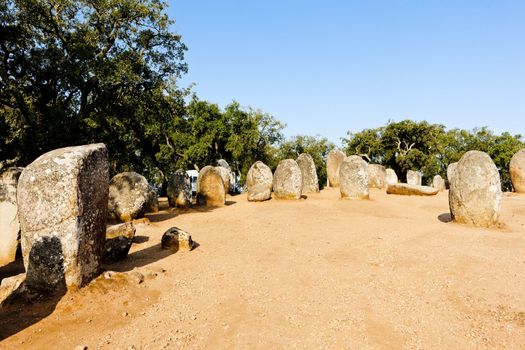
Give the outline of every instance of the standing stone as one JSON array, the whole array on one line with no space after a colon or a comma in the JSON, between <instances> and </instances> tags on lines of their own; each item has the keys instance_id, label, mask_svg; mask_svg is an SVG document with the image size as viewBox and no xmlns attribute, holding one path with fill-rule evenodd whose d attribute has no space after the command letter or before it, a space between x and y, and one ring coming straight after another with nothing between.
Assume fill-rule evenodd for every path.
<instances>
[{"instance_id":1,"label":"standing stone","mask_svg":"<svg viewBox=\"0 0 525 350\"><path fill-rule=\"evenodd\" d=\"M385 188L386 184L386 170L384 166L377 164L368 164L369 182L369 187L372 188L376 188L381 189Z\"/></svg>"},{"instance_id":2,"label":"standing stone","mask_svg":"<svg viewBox=\"0 0 525 350\"><path fill-rule=\"evenodd\" d=\"M447 178L449 185L453 176L454 176L456 167L458 163L456 162L452 163L450 163L447 168Z\"/></svg>"},{"instance_id":3,"label":"standing stone","mask_svg":"<svg viewBox=\"0 0 525 350\"><path fill-rule=\"evenodd\" d=\"M214 166L206 166L200 170L197 181L197 202L202 205L212 207L225 205L225 189L223 179L219 171Z\"/></svg>"},{"instance_id":4,"label":"standing stone","mask_svg":"<svg viewBox=\"0 0 525 350\"><path fill-rule=\"evenodd\" d=\"M175 251L183 250L190 251L194 248L195 244L191 236L188 232L182 230L176 227L172 227L166 231L163 235L161 239L161 248L170 250Z\"/></svg>"},{"instance_id":5,"label":"standing stone","mask_svg":"<svg viewBox=\"0 0 525 350\"><path fill-rule=\"evenodd\" d=\"M159 211L159 204L157 191L153 186L149 185L149 190L147 203L145 212L151 213L155 213Z\"/></svg>"},{"instance_id":6,"label":"standing stone","mask_svg":"<svg viewBox=\"0 0 525 350\"><path fill-rule=\"evenodd\" d=\"M271 194L273 183L273 175L271 169L261 161L256 161L251 167L248 172L246 180L247 190L248 195L247 196L248 201L263 201L267 200L271 198Z\"/></svg>"},{"instance_id":7,"label":"standing stone","mask_svg":"<svg viewBox=\"0 0 525 350\"><path fill-rule=\"evenodd\" d=\"M0 266L3 266L15 260L17 250L19 242L20 226L18 217L17 200L17 186L19 177L23 169L21 168L10 168L0 174Z\"/></svg>"},{"instance_id":8,"label":"standing stone","mask_svg":"<svg viewBox=\"0 0 525 350\"><path fill-rule=\"evenodd\" d=\"M123 222L131 221L144 215L151 201L151 190L148 182L145 177L135 172L124 172L116 175L111 179L109 187L108 212L110 218L119 220Z\"/></svg>"},{"instance_id":9,"label":"standing stone","mask_svg":"<svg viewBox=\"0 0 525 350\"><path fill-rule=\"evenodd\" d=\"M489 227L497 224L499 216L502 195L500 178L498 170L489 155L483 152L477 151L470 151L465 153L458 163L454 174L450 183L449 200L450 209L453 219L457 222L471 224L475 226Z\"/></svg>"},{"instance_id":10,"label":"standing stone","mask_svg":"<svg viewBox=\"0 0 525 350\"><path fill-rule=\"evenodd\" d=\"M303 153L298 157L296 161L300 168L303 178L303 182L302 193L315 193L319 192L319 186L316 168L313 158L310 154Z\"/></svg>"},{"instance_id":11,"label":"standing stone","mask_svg":"<svg viewBox=\"0 0 525 350\"><path fill-rule=\"evenodd\" d=\"M422 175L420 172L416 171L408 170L407 175L407 184L412 185L421 186L422 184Z\"/></svg>"},{"instance_id":12,"label":"standing stone","mask_svg":"<svg viewBox=\"0 0 525 350\"><path fill-rule=\"evenodd\" d=\"M187 208L191 206L192 202L191 185L191 181L189 176L185 170L179 169L169 178L167 188L167 194L169 205L173 207Z\"/></svg>"},{"instance_id":13,"label":"standing stone","mask_svg":"<svg viewBox=\"0 0 525 350\"><path fill-rule=\"evenodd\" d=\"M230 174L227 169L223 167L217 166L216 169L219 173L223 181L225 194L226 193L229 193L230 187Z\"/></svg>"},{"instance_id":14,"label":"standing stone","mask_svg":"<svg viewBox=\"0 0 525 350\"><path fill-rule=\"evenodd\" d=\"M111 226L106 229L106 239L102 261L106 264L111 264L122 260L126 258L131 247L136 231L136 229L131 221L120 224Z\"/></svg>"},{"instance_id":15,"label":"standing stone","mask_svg":"<svg viewBox=\"0 0 525 350\"><path fill-rule=\"evenodd\" d=\"M107 151L103 143L82 146L70 147L55 150L42 155L24 169L20 177L18 187L18 198L22 252L27 275L26 283L29 288L45 291L51 291L63 288L73 289L83 286L98 274L104 245L107 213L109 169Z\"/></svg>"},{"instance_id":16,"label":"standing stone","mask_svg":"<svg viewBox=\"0 0 525 350\"><path fill-rule=\"evenodd\" d=\"M515 192L520 193L525 193L525 149L521 149L511 158L509 170L512 183Z\"/></svg>"},{"instance_id":17,"label":"standing stone","mask_svg":"<svg viewBox=\"0 0 525 350\"><path fill-rule=\"evenodd\" d=\"M438 191L442 191L446 189L445 182L445 180L439 175L435 175L433 179L432 187L436 188Z\"/></svg>"},{"instance_id":18,"label":"standing stone","mask_svg":"<svg viewBox=\"0 0 525 350\"><path fill-rule=\"evenodd\" d=\"M339 177L340 171L340 167L342 163L346 156L344 153L338 150L333 150L329 152L327 159L327 175L330 188L331 187L339 187L340 181Z\"/></svg>"},{"instance_id":19,"label":"standing stone","mask_svg":"<svg viewBox=\"0 0 525 350\"><path fill-rule=\"evenodd\" d=\"M221 167L226 169L228 172L229 179L228 180L228 188L230 192L232 192L234 187L235 181L234 175L230 166L227 161L223 159L219 159L216 163L217 163L217 167Z\"/></svg>"},{"instance_id":20,"label":"standing stone","mask_svg":"<svg viewBox=\"0 0 525 350\"><path fill-rule=\"evenodd\" d=\"M300 199L302 192L303 182L301 170L296 161L292 159L286 159L279 162L273 177L273 188L274 194L277 199Z\"/></svg>"},{"instance_id":21,"label":"standing stone","mask_svg":"<svg viewBox=\"0 0 525 350\"><path fill-rule=\"evenodd\" d=\"M386 176L385 180L387 185L392 184L396 184L398 183L398 179L397 175L394 170L389 168L390 169L386 169Z\"/></svg>"},{"instance_id":22,"label":"standing stone","mask_svg":"<svg viewBox=\"0 0 525 350\"><path fill-rule=\"evenodd\" d=\"M346 199L369 199L369 171L370 169L366 161L357 155L353 155L345 158L340 167L340 188L341 198Z\"/></svg>"}]
</instances>

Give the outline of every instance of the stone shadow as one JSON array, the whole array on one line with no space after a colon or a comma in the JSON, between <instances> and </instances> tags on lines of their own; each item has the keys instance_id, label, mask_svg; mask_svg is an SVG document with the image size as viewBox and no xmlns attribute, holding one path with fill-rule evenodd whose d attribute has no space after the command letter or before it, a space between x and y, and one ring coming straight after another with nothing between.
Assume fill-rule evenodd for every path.
<instances>
[{"instance_id":1,"label":"stone shadow","mask_svg":"<svg viewBox=\"0 0 525 350\"><path fill-rule=\"evenodd\" d=\"M438 220L444 223L448 223L453 221L451 213L443 213L438 216Z\"/></svg>"},{"instance_id":2,"label":"stone shadow","mask_svg":"<svg viewBox=\"0 0 525 350\"><path fill-rule=\"evenodd\" d=\"M67 291L65 281L63 255L61 241L56 237L45 237L33 245L30 252L26 278L0 305L0 341L9 337L38 322L51 314L60 300Z\"/></svg>"}]
</instances>

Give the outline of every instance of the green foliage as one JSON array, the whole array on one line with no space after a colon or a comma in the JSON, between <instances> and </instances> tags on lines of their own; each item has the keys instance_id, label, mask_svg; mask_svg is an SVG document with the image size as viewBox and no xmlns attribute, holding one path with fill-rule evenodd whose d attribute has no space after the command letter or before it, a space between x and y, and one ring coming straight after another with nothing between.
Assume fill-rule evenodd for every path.
<instances>
[{"instance_id":1,"label":"green foliage","mask_svg":"<svg viewBox=\"0 0 525 350\"><path fill-rule=\"evenodd\" d=\"M347 138L343 140L348 154L357 154L374 163L382 164L395 170L399 177L405 180L407 170L418 170L422 172L427 183L429 183L434 175L439 174L446 179L446 170L449 164L458 161L464 153L470 150L479 150L489 154L500 171L503 190L512 190L509 173L509 163L511 158L517 151L525 146L520 135L511 135L507 133L496 135L486 127L475 129L471 131L456 129L446 131L443 125L406 120L399 122L390 122L385 126L373 129L368 129L353 134L349 133Z\"/></svg>"},{"instance_id":2,"label":"green foliage","mask_svg":"<svg viewBox=\"0 0 525 350\"><path fill-rule=\"evenodd\" d=\"M280 144L276 155L277 159L286 159L288 158L295 159L302 153L307 153L311 155L315 163L319 181L319 185L321 189L324 187L327 181L326 160L328 153L335 148L335 145L327 139L319 136L314 136L298 135Z\"/></svg>"},{"instance_id":3,"label":"green foliage","mask_svg":"<svg viewBox=\"0 0 525 350\"><path fill-rule=\"evenodd\" d=\"M112 157L112 171L134 169L140 171L153 169L159 141L164 138L165 125L181 114L185 92L176 89L172 81L187 70L183 59L186 48L179 36L170 32L169 27L172 23L166 15L166 4L158 0L52 0L48 1L30 0L6 0L0 6L0 130L2 134L0 149L0 159L17 159L19 164L27 164L42 153L59 147L97 142L105 142Z\"/></svg>"}]
</instances>

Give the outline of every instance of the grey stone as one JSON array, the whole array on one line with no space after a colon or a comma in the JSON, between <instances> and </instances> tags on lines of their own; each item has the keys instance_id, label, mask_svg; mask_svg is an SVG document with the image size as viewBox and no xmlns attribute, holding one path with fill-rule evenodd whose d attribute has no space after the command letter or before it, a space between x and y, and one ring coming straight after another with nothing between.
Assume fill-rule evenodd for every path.
<instances>
[{"instance_id":1,"label":"grey stone","mask_svg":"<svg viewBox=\"0 0 525 350\"><path fill-rule=\"evenodd\" d=\"M264 201L270 199L273 185L273 175L271 169L261 161L256 161L251 167L248 172L246 179L247 193L247 197L248 201Z\"/></svg>"},{"instance_id":2,"label":"grey stone","mask_svg":"<svg viewBox=\"0 0 525 350\"><path fill-rule=\"evenodd\" d=\"M121 224L109 226L106 230L106 237L102 261L106 264L111 264L126 258L131 247L136 230L132 222L127 222Z\"/></svg>"},{"instance_id":3,"label":"grey stone","mask_svg":"<svg viewBox=\"0 0 525 350\"><path fill-rule=\"evenodd\" d=\"M105 144L93 144L83 146L69 147L55 150L42 155L24 169L20 177L18 187L18 198L22 251L27 274L26 285L34 290L53 291L65 287L73 289L83 286L98 274L105 240L105 224L107 216L109 166Z\"/></svg>"},{"instance_id":4,"label":"grey stone","mask_svg":"<svg viewBox=\"0 0 525 350\"><path fill-rule=\"evenodd\" d=\"M192 203L191 186L191 181L189 176L183 169L179 169L169 178L167 188L167 193L168 201L170 206L175 207L186 208L191 207Z\"/></svg>"},{"instance_id":5,"label":"grey stone","mask_svg":"<svg viewBox=\"0 0 525 350\"><path fill-rule=\"evenodd\" d=\"M369 199L369 166L362 158L356 155L354 155L345 158L340 167L340 188L341 198L346 199Z\"/></svg>"},{"instance_id":6,"label":"grey stone","mask_svg":"<svg viewBox=\"0 0 525 350\"><path fill-rule=\"evenodd\" d=\"M347 157L344 153L338 150L333 150L329 152L327 159L327 172L328 182L330 187L339 187L340 181L339 177L340 171L340 167L343 161Z\"/></svg>"},{"instance_id":7,"label":"grey stone","mask_svg":"<svg viewBox=\"0 0 525 350\"><path fill-rule=\"evenodd\" d=\"M388 184L386 192L389 194L404 195L408 195L429 196L436 195L439 191L438 189L431 187L427 186L413 185L402 183L395 184Z\"/></svg>"},{"instance_id":8,"label":"grey stone","mask_svg":"<svg viewBox=\"0 0 525 350\"><path fill-rule=\"evenodd\" d=\"M407 175L407 184L412 185L421 186L422 184L422 174L418 171L408 170Z\"/></svg>"},{"instance_id":9,"label":"grey stone","mask_svg":"<svg viewBox=\"0 0 525 350\"><path fill-rule=\"evenodd\" d=\"M435 175L433 179L432 187L436 188L437 189L440 191L442 191L446 189L445 180L439 175Z\"/></svg>"},{"instance_id":10,"label":"grey stone","mask_svg":"<svg viewBox=\"0 0 525 350\"><path fill-rule=\"evenodd\" d=\"M223 159L220 159L216 161L217 167L221 167L227 170L228 174L228 182L227 180L228 186L228 192L226 193L232 192L235 181L234 175L230 166L227 161Z\"/></svg>"},{"instance_id":11,"label":"grey stone","mask_svg":"<svg viewBox=\"0 0 525 350\"><path fill-rule=\"evenodd\" d=\"M310 154L303 153L298 157L296 161L300 168L303 178L303 182L302 193L315 193L319 192L319 186L317 173L315 164L313 159Z\"/></svg>"},{"instance_id":12,"label":"grey stone","mask_svg":"<svg viewBox=\"0 0 525 350\"><path fill-rule=\"evenodd\" d=\"M398 183L398 179L397 175L394 170L389 168L390 169L386 169L386 175L385 182L386 180L386 185L392 184L396 184Z\"/></svg>"},{"instance_id":13,"label":"grey stone","mask_svg":"<svg viewBox=\"0 0 525 350\"><path fill-rule=\"evenodd\" d=\"M515 192L520 193L525 193L525 149L522 149L515 153L511 159L509 167L510 175L513 187Z\"/></svg>"},{"instance_id":14,"label":"grey stone","mask_svg":"<svg viewBox=\"0 0 525 350\"><path fill-rule=\"evenodd\" d=\"M17 194L17 189L18 179L23 169L24 168L9 168L0 174L0 266L6 265L15 260L17 249L19 245L20 226L18 217Z\"/></svg>"},{"instance_id":15,"label":"grey stone","mask_svg":"<svg viewBox=\"0 0 525 350\"><path fill-rule=\"evenodd\" d=\"M452 163L450 163L447 168L447 178L449 185L451 181L451 180L455 173L455 169L456 169L458 163L456 162Z\"/></svg>"},{"instance_id":16,"label":"grey stone","mask_svg":"<svg viewBox=\"0 0 525 350\"><path fill-rule=\"evenodd\" d=\"M165 232L162 237L161 241L161 245L162 249L167 249L175 251L183 250L190 251L196 246L190 234L187 232L176 227L172 227Z\"/></svg>"},{"instance_id":17,"label":"grey stone","mask_svg":"<svg viewBox=\"0 0 525 350\"><path fill-rule=\"evenodd\" d=\"M463 155L458 163L454 174L450 183L449 200L449 204L452 217L456 222L470 224L475 226L488 227L497 225L499 219L502 195L500 178L498 170L489 155L483 152L477 151L469 151Z\"/></svg>"},{"instance_id":18,"label":"grey stone","mask_svg":"<svg viewBox=\"0 0 525 350\"><path fill-rule=\"evenodd\" d=\"M135 172L124 172L116 175L111 179L109 187L108 210L110 219L115 219L125 223L134 219L144 216L151 202L152 195L150 186L145 177Z\"/></svg>"},{"instance_id":19,"label":"grey stone","mask_svg":"<svg viewBox=\"0 0 525 350\"><path fill-rule=\"evenodd\" d=\"M159 204L157 191L153 186L149 185L149 190L145 213L146 212L149 213L155 213L159 211Z\"/></svg>"},{"instance_id":20,"label":"grey stone","mask_svg":"<svg viewBox=\"0 0 525 350\"><path fill-rule=\"evenodd\" d=\"M218 169L212 166L206 166L200 170L197 181L197 200L199 204L211 207L223 206L225 203L226 194L223 179Z\"/></svg>"},{"instance_id":21,"label":"grey stone","mask_svg":"<svg viewBox=\"0 0 525 350\"><path fill-rule=\"evenodd\" d=\"M382 189L385 188L386 184L386 170L384 166L377 164L368 164L369 182L369 187L372 188Z\"/></svg>"},{"instance_id":22,"label":"grey stone","mask_svg":"<svg viewBox=\"0 0 525 350\"><path fill-rule=\"evenodd\" d=\"M300 199L302 194L303 179L300 167L294 159L286 159L279 162L273 177L273 188L275 199Z\"/></svg>"},{"instance_id":23,"label":"grey stone","mask_svg":"<svg viewBox=\"0 0 525 350\"><path fill-rule=\"evenodd\" d=\"M230 182L231 176L230 178L230 173L226 168L219 166L216 167L216 169L219 173L223 181L224 189L225 193L229 193L230 189Z\"/></svg>"}]
</instances>

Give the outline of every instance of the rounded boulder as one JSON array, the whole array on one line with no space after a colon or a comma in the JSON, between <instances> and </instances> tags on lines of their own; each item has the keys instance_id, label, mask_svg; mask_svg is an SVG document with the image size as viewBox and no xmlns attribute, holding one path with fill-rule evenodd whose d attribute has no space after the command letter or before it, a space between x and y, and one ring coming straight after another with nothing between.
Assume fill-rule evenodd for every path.
<instances>
[{"instance_id":1,"label":"rounded boulder","mask_svg":"<svg viewBox=\"0 0 525 350\"><path fill-rule=\"evenodd\" d=\"M497 224L499 218L502 194L500 177L497 169L494 163L488 154L478 151L470 151L465 153L458 163L450 183L449 200L450 211L455 222L470 224L475 226L490 227Z\"/></svg>"},{"instance_id":2,"label":"rounded boulder","mask_svg":"<svg viewBox=\"0 0 525 350\"><path fill-rule=\"evenodd\" d=\"M108 210L108 214L110 218L125 222L131 221L134 219L142 217L152 202L152 196L151 189L148 182L145 177L135 172L124 172L116 175L111 179L109 187Z\"/></svg>"},{"instance_id":3,"label":"rounded boulder","mask_svg":"<svg viewBox=\"0 0 525 350\"><path fill-rule=\"evenodd\" d=\"M216 167L210 166L206 166L200 170L197 181L197 200L199 204L207 206L221 206L225 205L225 199L226 193L223 179L219 171Z\"/></svg>"},{"instance_id":4,"label":"rounded boulder","mask_svg":"<svg viewBox=\"0 0 525 350\"><path fill-rule=\"evenodd\" d=\"M346 199L369 199L369 166L362 158L356 155L354 155L345 158L342 163L340 169L340 188L341 198Z\"/></svg>"},{"instance_id":5,"label":"rounded boulder","mask_svg":"<svg viewBox=\"0 0 525 350\"><path fill-rule=\"evenodd\" d=\"M285 159L278 164L273 177L273 186L274 196L278 199L300 199L302 194L303 181L301 169L295 160L291 159Z\"/></svg>"},{"instance_id":6,"label":"rounded boulder","mask_svg":"<svg viewBox=\"0 0 525 350\"><path fill-rule=\"evenodd\" d=\"M511 159L509 168L512 184L516 193L525 193L525 149L521 149L521 150L514 154L514 155Z\"/></svg>"},{"instance_id":7,"label":"rounded boulder","mask_svg":"<svg viewBox=\"0 0 525 350\"><path fill-rule=\"evenodd\" d=\"M261 161L256 161L250 168L248 172L246 180L248 201L263 201L267 200L271 198L271 193L273 185L273 175L271 169Z\"/></svg>"}]
</instances>

